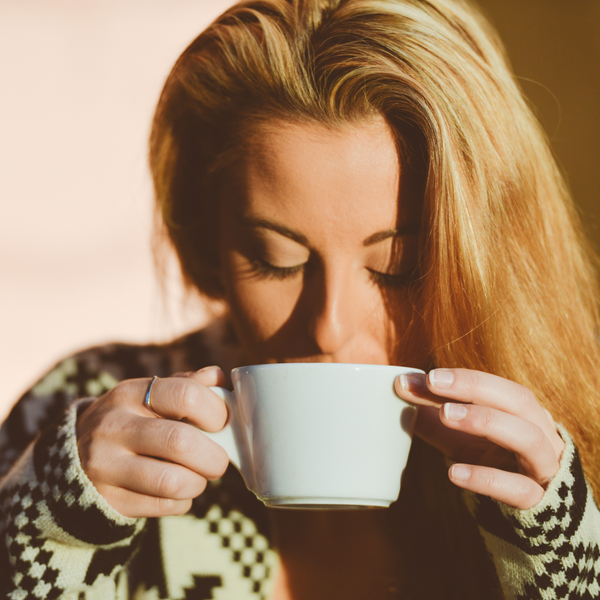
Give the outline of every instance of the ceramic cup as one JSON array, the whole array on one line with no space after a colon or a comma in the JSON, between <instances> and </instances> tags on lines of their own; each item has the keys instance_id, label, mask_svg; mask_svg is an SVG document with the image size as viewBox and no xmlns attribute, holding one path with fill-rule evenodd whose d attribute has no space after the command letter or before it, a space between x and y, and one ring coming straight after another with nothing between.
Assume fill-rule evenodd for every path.
<instances>
[{"instance_id":1,"label":"ceramic cup","mask_svg":"<svg viewBox=\"0 0 600 600\"><path fill-rule=\"evenodd\" d=\"M217 387L211 388L226 401L229 412L228 424L221 432L205 434L225 448L231 461L241 473L248 488L267 506L306 508L386 507L398 498L402 473L408 458L417 409L398 397L393 388L395 378L403 373L423 371L411 368L391 366L331 363L286 363L240 367L232 370L233 392Z\"/></svg>"}]
</instances>

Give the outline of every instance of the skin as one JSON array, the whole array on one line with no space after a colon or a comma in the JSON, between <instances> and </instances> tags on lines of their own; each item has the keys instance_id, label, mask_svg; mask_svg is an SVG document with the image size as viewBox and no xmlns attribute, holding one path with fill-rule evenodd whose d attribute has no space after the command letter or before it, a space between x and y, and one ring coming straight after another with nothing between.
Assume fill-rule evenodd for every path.
<instances>
[{"instance_id":1,"label":"skin","mask_svg":"<svg viewBox=\"0 0 600 600\"><path fill-rule=\"evenodd\" d=\"M402 205L398 210L398 192L401 182L397 153L391 134L382 119L357 127L335 131L320 126L279 123L261 127L248 142L245 162L236 169L236 176L223 193L220 232L221 271L231 315L245 355L251 363L306 361L388 364L390 360L390 320L382 291L391 296L396 309L393 326L402 330L412 315L406 282L417 262L420 201L410 185L404 185ZM390 265L393 251L400 255L398 265Z\"/></svg>"},{"instance_id":2,"label":"skin","mask_svg":"<svg viewBox=\"0 0 600 600\"><path fill-rule=\"evenodd\" d=\"M236 167L222 195L219 234L222 278L231 315L247 363L298 361L346 362L388 364L397 360L390 331L402 331L414 316L409 299L410 274L417 262L419 200L409 172L402 171L391 131L381 118L333 129L317 124L272 123L259 125L248 141L244 161ZM222 428L228 415L224 404L207 386L224 384L224 374L217 366L158 380L151 396L155 415L141 405L150 380L125 381L94 402L80 417L77 428L82 466L103 497L122 514L134 517L179 514L188 511L192 499L203 491L207 480L220 477L227 467L227 455L195 426L212 432ZM523 509L536 505L557 469L564 445L550 416L525 387L490 374L460 369L437 369L426 376L411 375L395 382L398 395L420 406L416 433L456 462L449 470L449 478L457 485ZM324 580L337 590L348 588L343 597L387 597L381 583L391 576L393 561L386 559L393 550L385 537L386 520L376 511L359 511L352 516L330 513L294 514L278 511L274 520L282 567L276 586L276 598L332 597ZM403 364L420 367L424 349L412 347ZM351 532L369 544L340 543ZM391 300L396 308L392 320L385 305ZM310 541L320 534L319 552ZM369 552L356 554L361 546Z\"/></svg>"}]
</instances>

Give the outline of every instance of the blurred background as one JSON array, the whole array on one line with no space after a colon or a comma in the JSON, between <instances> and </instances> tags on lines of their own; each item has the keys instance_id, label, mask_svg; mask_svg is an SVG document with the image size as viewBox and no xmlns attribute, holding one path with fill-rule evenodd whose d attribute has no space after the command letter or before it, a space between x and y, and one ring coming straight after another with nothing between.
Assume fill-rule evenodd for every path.
<instances>
[{"instance_id":1,"label":"blurred background","mask_svg":"<svg viewBox=\"0 0 600 600\"><path fill-rule=\"evenodd\" d=\"M152 112L164 79L180 52L208 23L233 2L225 0L0 0L0 421L25 388L63 356L86 346L115 340L143 342L165 340L206 322L206 312L199 303L185 303L176 270L172 268L163 294L155 279L150 246L152 198L146 163L146 146ZM502 34L514 69L545 128L568 179L592 242L600 251L600 2L596 0L480 0L480 5Z\"/></svg>"}]
</instances>

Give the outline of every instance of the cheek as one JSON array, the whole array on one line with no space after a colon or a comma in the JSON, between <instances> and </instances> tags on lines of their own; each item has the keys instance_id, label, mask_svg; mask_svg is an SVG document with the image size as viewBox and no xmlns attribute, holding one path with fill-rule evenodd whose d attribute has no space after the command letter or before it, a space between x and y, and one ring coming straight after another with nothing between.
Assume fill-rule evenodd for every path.
<instances>
[{"instance_id":1,"label":"cheek","mask_svg":"<svg viewBox=\"0 0 600 600\"><path fill-rule=\"evenodd\" d=\"M254 346L269 339L280 330L291 317L297 304L301 289L299 285L291 284L287 281L260 278L256 276L236 276L236 271L232 268L226 282L227 299L233 321L243 342Z\"/></svg>"}]
</instances>

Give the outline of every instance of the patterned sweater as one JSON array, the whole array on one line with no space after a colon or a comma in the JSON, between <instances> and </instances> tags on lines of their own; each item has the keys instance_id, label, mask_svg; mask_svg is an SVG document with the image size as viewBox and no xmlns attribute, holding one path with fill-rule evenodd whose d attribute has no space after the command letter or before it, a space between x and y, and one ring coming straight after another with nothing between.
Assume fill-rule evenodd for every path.
<instances>
[{"instance_id":1,"label":"patterned sweater","mask_svg":"<svg viewBox=\"0 0 600 600\"><path fill-rule=\"evenodd\" d=\"M239 474L232 467L200 495L187 515L154 519L134 519L121 516L100 496L83 471L78 458L75 429L77 415L90 401L124 379L167 375L212 364L223 364L227 347L218 324L165 345L110 345L87 350L61 362L19 400L0 432L0 594L13 600L46 599L174 599L268 600L278 559L271 537L269 511L246 489ZM472 574L480 586L472 597L521 599L600 598L600 514L583 475L577 452L567 433L560 430L567 443L559 470L539 504L524 512L470 493L463 495L462 505L473 526L473 544L485 567ZM444 588L444 598L466 598L450 581ZM435 523L414 536L429 537L440 525ZM411 519L426 524L439 512L434 501L430 519ZM404 487L399 500L387 511L402 510ZM408 526L397 531L398 536L412 534ZM410 597L430 598L434 595L424 591ZM428 557L435 561L435 542Z\"/></svg>"}]
</instances>

